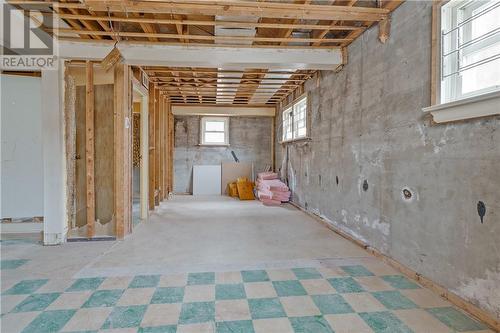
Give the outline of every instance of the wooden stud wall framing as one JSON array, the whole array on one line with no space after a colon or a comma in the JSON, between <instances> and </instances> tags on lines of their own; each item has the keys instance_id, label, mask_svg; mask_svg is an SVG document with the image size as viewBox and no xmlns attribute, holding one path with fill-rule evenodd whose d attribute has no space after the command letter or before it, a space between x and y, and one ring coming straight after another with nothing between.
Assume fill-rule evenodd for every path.
<instances>
[{"instance_id":1,"label":"wooden stud wall framing","mask_svg":"<svg viewBox=\"0 0 500 333\"><path fill-rule=\"evenodd\" d=\"M114 106L115 110L114 129L114 157L115 179L115 207L116 238L123 239L125 235L131 231L131 217L132 204L131 181L132 176L131 172L132 164L132 129L130 125L131 113L131 104L132 100L131 93L131 83L130 70L129 66L122 64L116 64L114 70Z\"/></svg>"},{"instance_id":2,"label":"wooden stud wall framing","mask_svg":"<svg viewBox=\"0 0 500 333\"><path fill-rule=\"evenodd\" d=\"M161 105L160 101L160 97L159 90L155 88L155 102L154 109L155 109L154 113L155 121L154 125L155 141L155 176L154 180L155 196L155 206L159 205L160 201L161 201L160 196L160 186L161 164L161 156L160 125L160 112L161 114L160 105Z\"/></svg>"},{"instance_id":3,"label":"wooden stud wall framing","mask_svg":"<svg viewBox=\"0 0 500 333\"><path fill-rule=\"evenodd\" d=\"M85 103L86 108L85 113L85 137L86 147L85 151L86 167L86 198L87 224L87 237L90 238L94 237L95 233L95 216L96 212L95 207L95 166L95 156L94 109L94 84L93 76L94 72L93 67L93 63L87 60L85 69L86 75L86 99Z\"/></svg>"},{"instance_id":4,"label":"wooden stud wall framing","mask_svg":"<svg viewBox=\"0 0 500 333\"><path fill-rule=\"evenodd\" d=\"M175 126L173 113L172 112L171 104L169 102L168 117L168 145L169 149L168 150L168 193L173 192L173 178L174 166L173 162L175 138L174 137L174 126Z\"/></svg>"},{"instance_id":5,"label":"wooden stud wall framing","mask_svg":"<svg viewBox=\"0 0 500 333\"><path fill-rule=\"evenodd\" d=\"M160 157L159 162L160 167L159 174L159 201L161 202L165 197L165 189L164 185L165 180L164 176L165 162L165 139L164 135L165 131L165 118L164 114L165 110L165 100L164 96L160 95L159 102L159 134L160 146L159 153Z\"/></svg>"},{"instance_id":6,"label":"wooden stud wall framing","mask_svg":"<svg viewBox=\"0 0 500 333\"><path fill-rule=\"evenodd\" d=\"M149 181L148 206L150 210L154 210L157 205L162 201L168 198L168 195L172 190L173 144L173 118L171 115L171 104L167 97L157 88L153 82L150 82L149 87Z\"/></svg>"},{"instance_id":7,"label":"wooden stud wall framing","mask_svg":"<svg viewBox=\"0 0 500 333\"><path fill-rule=\"evenodd\" d=\"M168 113L170 105L168 99L163 95L163 110L162 117L163 115L162 128L162 137L163 141L162 151L163 155L162 162L163 167L162 178L162 195L163 193L162 199L168 199L169 190L168 189L168 170L169 166L168 161L168 154L169 150L168 141Z\"/></svg>"},{"instance_id":8,"label":"wooden stud wall framing","mask_svg":"<svg viewBox=\"0 0 500 333\"><path fill-rule=\"evenodd\" d=\"M150 82L149 87L149 103L148 107L149 121L149 157L149 185L148 202L149 210L154 210L155 204L155 140L155 93L156 89L154 83Z\"/></svg>"}]
</instances>

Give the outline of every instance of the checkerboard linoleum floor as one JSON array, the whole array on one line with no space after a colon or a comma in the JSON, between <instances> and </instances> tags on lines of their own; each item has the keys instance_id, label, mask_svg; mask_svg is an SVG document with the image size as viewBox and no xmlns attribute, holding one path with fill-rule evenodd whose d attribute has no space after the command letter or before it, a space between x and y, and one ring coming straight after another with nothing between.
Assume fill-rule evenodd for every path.
<instances>
[{"instance_id":1,"label":"checkerboard linoleum floor","mask_svg":"<svg viewBox=\"0 0 500 333\"><path fill-rule=\"evenodd\" d=\"M2 333L24 332L154 332L203 333L207 332L228 333L324 333L328 332L347 333L393 333L490 332L486 327L455 308L435 294L400 275L381 263L332 267L300 267L288 269L193 273L172 275L144 275L121 277L99 277L71 280L55 279L21 280L3 291L1 297L1 309ZM2 269L15 269L25 262L2 261Z\"/></svg>"}]
</instances>

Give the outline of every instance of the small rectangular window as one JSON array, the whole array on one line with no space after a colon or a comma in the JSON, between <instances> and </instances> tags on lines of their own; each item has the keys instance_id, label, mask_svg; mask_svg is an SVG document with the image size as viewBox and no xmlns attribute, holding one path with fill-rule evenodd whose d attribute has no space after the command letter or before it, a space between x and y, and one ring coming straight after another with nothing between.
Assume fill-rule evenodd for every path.
<instances>
[{"instance_id":1,"label":"small rectangular window","mask_svg":"<svg viewBox=\"0 0 500 333\"><path fill-rule=\"evenodd\" d=\"M293 139L297 139L306 137L307 133L307 119L306 115L307 107L307 98L305 97L300 100L294 104L293 109L293 116L294 126L293 135Z\"/></svg>"},{"instance_id":2,"label":"small rectangular window","mask_svg":"<svg viewBox=\"0 0 500 333\"><path fill-rule=\"evenodd\" d=\"M308 111L307 97L303 97L298 100L294 102L291 106L284 110L282 114L282 123L283 133L282 138L283 142L292 141L298 139L302 139L308 137L308 127L307 120L308 122L307 109Z\"/></svg>"},{"instance_id":3,"label":"small rectangular window","mask_svg":"<svg viewBox=\"0 0 500 333\"><path fill-rule=\"evenodd\" d=\"M225 117L201 117L201 145L229 145L229 135L228 130L229 118Z\"/></svg>"},{"instance_id":4,"label":"small rectangular window","mask_svg":"<svg viewBox=\"0 0 500 333\"><path fill-rule=\"evenodd\" d=\"M440 52L441 67L440 88L440 103L446 103L482 94L500 90L500 2L493 0L478 1L470 0L452 0L441 7Z\"/></svg>"},{"instance_id":5,"label":"small rectangular window","mask_svg":"<svg viewBox=\"0 0 500 333\"><path fill-rule=\"evenodd\" d=\"M292 122L292 108L289 108L283 112L283 141L288 141L293 139Z\"/></svg>"}]
</instances>

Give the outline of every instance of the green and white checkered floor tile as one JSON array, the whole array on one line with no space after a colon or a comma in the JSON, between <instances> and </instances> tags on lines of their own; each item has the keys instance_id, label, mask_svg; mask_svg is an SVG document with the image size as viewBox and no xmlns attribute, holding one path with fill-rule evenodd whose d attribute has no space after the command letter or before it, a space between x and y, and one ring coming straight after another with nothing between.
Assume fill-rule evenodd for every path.
<instances>
[{"instance_id":1,"label":"green and white checkered floor tile","mask_svg":"<svg viewBox=\"0 0 500 333\"><path fill-rule=\"evenodd\" d=\"M1 297L2 304L1 331L6 333L23 332L154 332L203 333L207 332L228 333L321 333L325 332L350 333L394 333L489 332L485 326L461 312L439 297L402 276L387 270L387 266L366 264L335 267L297 268L273 270L255 270L217 273L209 272L172 275L140 275L132 277L100 277L71 280L54 279L22 280L3 291ZM22 262L8 262L6 267L14 267Z\"/></svg>"}]
</instances>

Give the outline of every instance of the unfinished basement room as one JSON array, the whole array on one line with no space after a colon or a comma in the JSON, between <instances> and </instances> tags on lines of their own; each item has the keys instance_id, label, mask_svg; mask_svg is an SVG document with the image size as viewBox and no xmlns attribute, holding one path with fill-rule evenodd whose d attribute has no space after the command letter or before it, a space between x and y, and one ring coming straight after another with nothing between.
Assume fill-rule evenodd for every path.
<instances>
[{"instance_id":1,"label":"unfinished basement room","mask_svg":"<svg viewBox=\"0 0 500 333\"><path fill-rule=\"evenodd\" d=\"M0 333L434 333L500 333L500 0L6 0L1 2L1 60Z\"/></svg>"}]
</instances>

